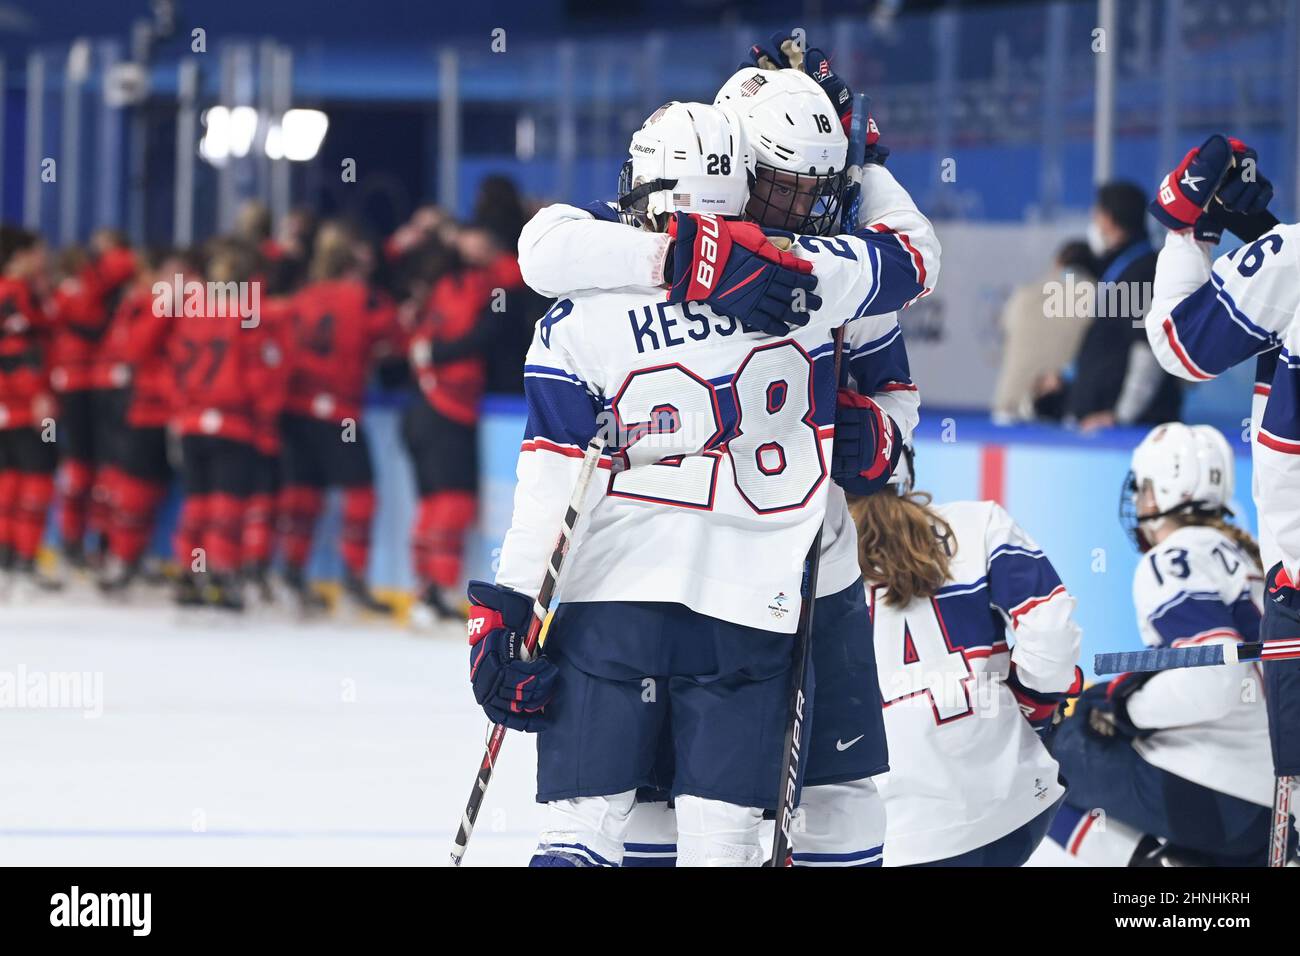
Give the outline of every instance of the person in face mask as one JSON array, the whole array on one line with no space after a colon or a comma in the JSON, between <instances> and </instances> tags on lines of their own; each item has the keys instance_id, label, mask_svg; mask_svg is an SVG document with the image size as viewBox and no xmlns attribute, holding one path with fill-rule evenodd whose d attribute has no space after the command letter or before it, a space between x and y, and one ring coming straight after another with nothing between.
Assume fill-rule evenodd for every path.
<instances>
[{"instance_id":1,"label":"person in face mask","mask_svg":"<svg viewBox=\"0 0 1300 956\"><path fill-rule=\"evenodd\" d=\"M1076 421L1084 432L1120 424L1153 424L1179 418L1182 396L1178 380L1162 371L1148 346L1142 324L1155 274L1156 254L1146 234L1145 192L1132 182L1117 181L1104 184L1097 190L1088 237L1098 279L1094 316L1088 325L1076 361L1076 374L1069 387L1066 402L1066 417Z\"/></svg>"},{"instance_id":2,"label":"person in face mask","mask_svg":"<svg viewBox=\"0 0 1300 956\"><path fill-rule=\"evenodd\" d=\"M1062 413L1065 383L1064 369L1072 363L1089 320L1093 317L1093 257L1086 242L1080 238L1064 243L1057 251L1050 268L1044 275L1014 290L1004 305L999 322L1004 335L1003 355L992 407L992 419L1001 425L1043 417L1059 419Z\"/></svg>"}]
</instances>

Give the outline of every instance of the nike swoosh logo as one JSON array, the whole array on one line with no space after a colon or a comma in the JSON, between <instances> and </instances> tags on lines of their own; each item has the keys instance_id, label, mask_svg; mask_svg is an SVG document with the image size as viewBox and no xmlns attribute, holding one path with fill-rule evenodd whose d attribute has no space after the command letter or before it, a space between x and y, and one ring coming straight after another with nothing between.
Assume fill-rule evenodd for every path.
<instances>
[{"instance_id":1,"label":"nike swoosh logo","mask_svg":"<svg viewBox=\"0 0 1300 956\"><path fill-rule=\"evenodd\" d=\"M837 739L836 746L837 751L845 751L850 748L864 737L866 735L860 735L846 743Z\"/></svg>"}]
</instances>

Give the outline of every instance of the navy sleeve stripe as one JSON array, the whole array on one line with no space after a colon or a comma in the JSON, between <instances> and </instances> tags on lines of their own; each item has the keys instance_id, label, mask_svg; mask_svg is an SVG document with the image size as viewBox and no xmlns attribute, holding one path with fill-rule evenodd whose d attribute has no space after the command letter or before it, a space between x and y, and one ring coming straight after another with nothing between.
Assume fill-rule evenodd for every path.
<instances>
[{"instance_id":1,"label":"navy sleeve stripe","mask_svg":"<svg viewBox=\"0 0 1300 956\"><path fill-rule=\"evenodd\" d=\"M607 202L601 201L595 201L584 207L585 211L589 212L597 219L608 222L620 222L618 214Z\"/></svg>"},{"instance_id":2,"label":"navy sleeve stripe","mask_svg":"<svg viewBox=\"0 0 1300 956\"><path fill-rule=\"evenodd\" d=\"M1038 606L1066 591L1055 569L1042 553L1014 545L1001 545L990 554L989 572L991 603L1006 612L1014 626L1018 626L1018 619Z\"/></svg>"},{"instance_id":3,"label":"navy sleeve stripe","mask_svg":"<svg viewBox=\"0 0 1300 956\"><path fill-rule=\"evenodd\" d=\"M1169 609L1160 615L1148 618L1149 623L1166 643L1216 631L1231 631L1234 635L1238 632L1228 608L1217 598L1213 601L1201 599L1183 602Z\"/></svg>"},{"instance_id":4,"label":"navy sleeve stripe","mask_svg":"<svg viewBox=\"0 0 1300 956\"><path fill-rule=\"evenodd\" d=\"M867 314L882 314L901 310L927 291L923 283L924 267L914 260L903 238L897 233L866 230L855 234L867 244L875 274L871 289L854 314L855 318Z\"/></svg>"},{"instance_id":5,"label":"navy sleeve stripe","mask_svg":"<svg viewBox=\"0 0 1300 956\"><path fill-rule=\"evenodd\" d=\"M1180 591L1161 604L1148 615L1148 620L1153 621L1188 600L1193 600L1221 604L1222 600L1217 591Z\"/></svg>"},{"instance_id":6,"label":"navy sleeve stripe","mask_svg":"<svg viewBox=\"0 0 1300 956\"><path fill-rule=\"evenodd\" d=\"M987 577L981 577L977 581L967 584L955 584L942 587L937 591L935 596L939 598L964 594L973 592L987 587Z\"/></svg>"},{"instance_id":7,"label":"navy sleeve stripe","mask_svg":"<svg viewBox=\"0 0 1300 956\"><path fill-rule=\"evenodd\" d=\"M896 327L894 332L884 338L888 340L881 348L852 353L849 362L849 369L859 392L868 395L883 391L916 390L912 380L905 341Z\"/></svg>"},{"instance_id":8,"label":"navy sleeve stripe","mask_svg":"<svg viewBox=\"0 0 1300 956\"><path fill-rule=\"evenodd\" d=\"M888 346L901 335L901 328L896 324L889 332L864 344L856 346L849 351L848 356L853 357L878 351Z\"/></svg>"},{"instance_id":9,"label":"navy sleeve stripe","mask_svg":"<svg viewBox=\"0 0 1300 956\"><path fill-rule=\"evenodd\" d=\"M1283 350L1279 356L1267 402L1258 434L1259 443L1276 451L1288 454L1300 454L1300 410L1296 403L1300 396L1300 360Z\"/></svg>"},{"instance_id":10,"label":"navy sleeve stripe","mask_svg":"<svg viewBox=\"0 0 1300 956\"><path fill-rule=\"evenodd\" d=\"M551 375L534 374L525 377L525 394L529 411L525 439L543 439L562 445L584 446L596 432L596 420L597 404L585 388L576 381L563 376L562 370L555 370L561 374Z\"/></svg>"},{"instance_id":11,"label":"navy sleeve stripe","mask_svg":"<svg viewBox=\"0 0 1300 956\"><path fill-rule=\"evenodd\" d=\"M1027 548L1015 545L1006 544L996 547L990 555L990 560L1004 554L1014 554L1027 556L1033 558L1041 558L1045 557L1044 553L1038 549Z\"/></svg>"},{"instance_id":12,"label":"navy sleeve stripe","mask_svg":"<svg viewBox=\"0 0 1300 956\"><path fill-rule=\"evenodd\" d=\"M1180 361L1194 378L1207 379L1276 344L1275 339L1241 316L1228 294L1220 290L1213 281L1207 282L1176 305L1162 326L1171 347Z\"/></svg>"},{"instance_id":13,"label":"navy sleeve stripe","mask_svg":"<svg viewBox=\"0 0 1300 956\"><path fill-rule=\"evenodd\" d=\"M1217 291L1219 299L1223 302L1233 320L1248 333L1258 339L1271 345L1277 344L1276 336L1251 321L1237 306L1231 295L1224 286L1224 280L1218 275L1212 272L1210 280L1214 285Z\"/></svg>"}]
</instances>

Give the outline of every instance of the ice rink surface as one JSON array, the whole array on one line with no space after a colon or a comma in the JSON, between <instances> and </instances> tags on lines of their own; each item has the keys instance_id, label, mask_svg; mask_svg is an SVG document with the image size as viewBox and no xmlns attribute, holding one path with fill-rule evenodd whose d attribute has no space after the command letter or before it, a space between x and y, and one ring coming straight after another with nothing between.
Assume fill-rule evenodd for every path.
<instances>
[{"instance_id":1,"label":"ice rink surface","mask_svg":"<svg viewBox=\"0 0 1300 956\"><path fill-rule=\"evenodd\" d=\"M0 864L148 865L169 864L444 865L482 752L486 721L470 695L462 625L419 637L381 622L336 624L235 616L183 622L171 607L105 606L74 594L57 603L0 608L0 670L33 682L82 675L80 709L33 705L0 707ZM540 829L541 809L532 800L535 760L531 740L510 734L465 865L526 863ZM102 713L95 715L94 676L102 675Z\"/></svg>"},{"instance_id":2,"label":"ice rink surface","mask_svg":"<svg viewBox=\"0 0 1300 956\"><path fill-rule=\"evenodd\" d=\"M449 625L437 634L416 635L382 622L299 623L286 617L226 615L186 621L167 605L107 606L77 591L52 601L17 607L0 604L0 680L8 679L10 699L0 701L0 865L446 865L452 838L482 754L486 720L473 702L466 677L467 653L461 625ZM535 766L532 741L512 732L508 738L465 865L520 865L528 860L544 818L532 800ZM1033 862L1060 862L1055 848L1042 847ZM60 699L39 698L40 690L62 687Z\"/></svg>"}]
</instances>

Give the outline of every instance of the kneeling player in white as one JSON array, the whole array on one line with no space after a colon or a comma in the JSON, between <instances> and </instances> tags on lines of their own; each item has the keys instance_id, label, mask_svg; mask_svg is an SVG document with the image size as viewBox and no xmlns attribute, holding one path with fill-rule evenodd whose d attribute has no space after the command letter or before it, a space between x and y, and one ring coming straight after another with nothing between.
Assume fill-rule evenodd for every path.
<instances>
[{"instance_id":1,"label":"kneeling player in white","mask_svg":"<svg viewBox=\"0 0 1300 956\"><path fill-rule=\"evenodd\" d=\"M1264 695L1258 664L1239 664L1123 675L1088 689L1050 743L1070 789L1050 835L1071 854L1093 865L1263 865L1268 844L1273 790ZM1247 533L1225 521L1233 488L1233 459L1225 438L1214 428L1173 423L1157 426L1135 450L1123 501L1129 531L1145 554L1136 571L1133 590L1140 636L1149 647L1232 642L1258 639L1262 585L1258 548Z\"/></svg>"},{"instance_id":2,"label":"kneeling player in white","mask_svg":"<svg viewBox=\"0 0 1300 956\"><path fill-rule=\"evenodd\" d=\"M657 111L634 140L631 173L621 200L648 229L675 228L682 283L669 287L582 295L558 303L539 321L524 373L530 420L520 458L513 521L501 552L496 585L472 582L471 673L476 697L492 717L538 733L538 799L551 806L551 821L533 860L538 865L618 865L637 789L668 785L690 827L682 831L679 860L686 865L757 865L765 855L758 839L763 809L775 805L804 555L824 518L835 401L833 330L883 281L861 241L845 239L850 256L802 247L780 254L760 236L714 218L744 209L753 159L735 113L699 104L671 104ZM520 662L517 647L586 444L612 418L618 436L602 464L610 470L604 495L592 494L564 572L543 658ZM744 331L735 316L772 290L771 302L804 300L807 322L781 339ZM672 759L672 781L655 777L665 750Z\"/></svg>"},{"instance_id":3,"label":"kneeling player in white","mask_svg":"<svg viewBox=\"0 0 1300 956\"><path fill-rule=\"evenodd\" d=\"M890 753L890 772L876 779L886 806L885 866L1020 866L1044 837L1065 791L1040 736L1049 733L1065 697L1078 692L1081 675L1076 665L1082 633L1071 617L1075 604L1047 557L1001 506L989 500L931 504L928 495L911 491L910 460L894 474L897 493L851 499L850 509L858 530L859 558L868 593Z\"/></svg>"}]
</instances>

